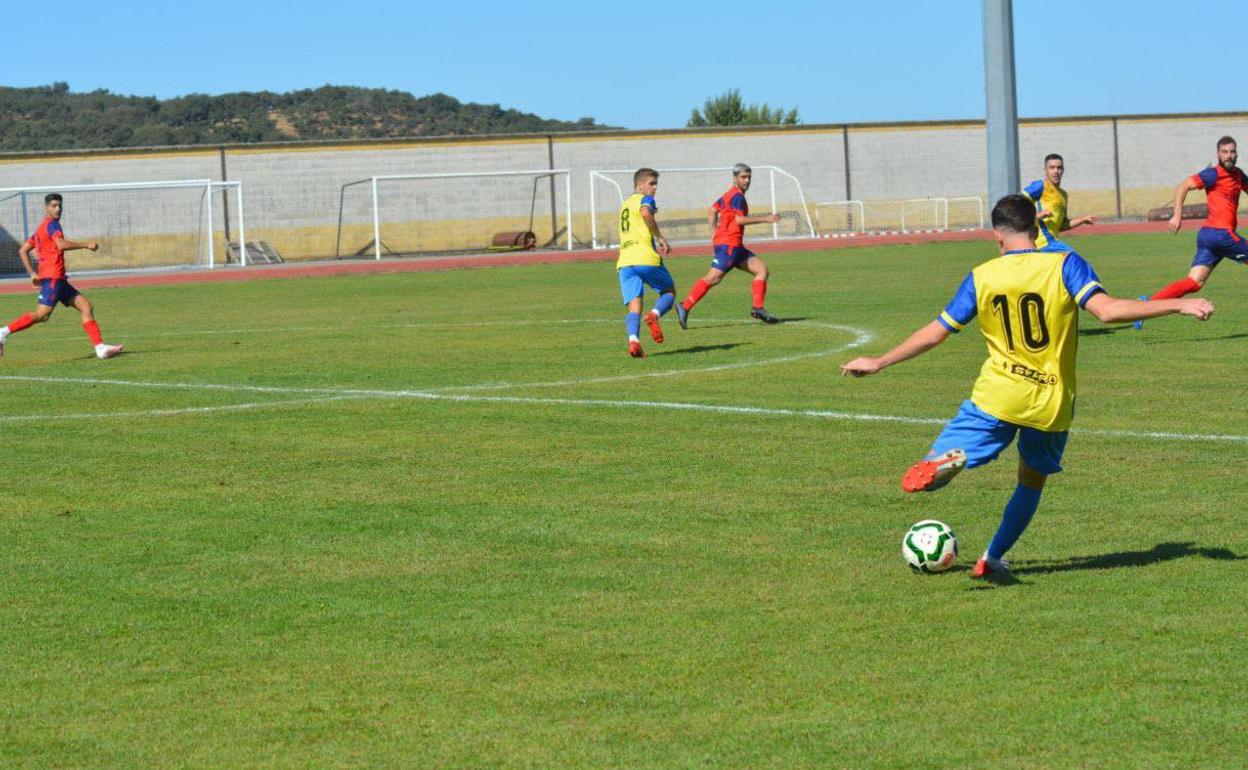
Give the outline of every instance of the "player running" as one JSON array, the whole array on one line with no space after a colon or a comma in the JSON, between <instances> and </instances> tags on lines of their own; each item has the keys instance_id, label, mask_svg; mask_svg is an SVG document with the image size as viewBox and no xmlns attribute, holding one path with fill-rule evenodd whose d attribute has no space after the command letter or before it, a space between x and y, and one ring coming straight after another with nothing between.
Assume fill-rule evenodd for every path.
<instances>
[{"instance_id":1,"label":"player running","mask_svg":"<svg viewBox=\"0 0 1248 770\"><path fill-rule=\"evenodd\" d=\"M733 186L712 205L709 218L714 254L710 269L704 277L695 282L689 294L677 308L678 320L682 328L687 328L688 314L711 288L721 282L725 274L734 268L746 270L755 276L752 284L753 302L751 316L769 324L779 322L764 307L769 272L765 263L743 246L743 229L746 225L778 222L781 218L776 214L750 217L745 195L751 185L752 173L750 166L740 163L733 167Z\"/></svg>"},{"instance_id":2,"label":"player running","mask_svg":"<svg viewBox=\"0 0 1248 770\"><path fill-rule=\"evenodd\" d=\"M40 288L36 309L15 319L0 329L0 356L8 336L49 319L58 303L77 309L81 313L82 324L98 359L111 358L122 351L123 345L108 345L103 342L98 323L94 319L92 303L69 283L65 267L64 251L80 249L98 250L96 241L79 242L68 240L64 235L60 222L63 209L63 199L59 193L50 193L45 198L45 218L19 250L19 255L34 285ZM38 259L38 271L32 267L29 254L32 250L36 251Z\"/></svg>"},{"instance_id":3,"label":"player running","mask_svg":"<svg viewBox=\"0 0 1248 770\"><path fill-rule=\"evenodd\" d=\"M1197 234L1197 247L1187 276L1166 286L1154 294L1152 300L1177 298L1202 289L1214 268L1224 257L1243 264L1248 257L1248 243L1236 231L1239 199L1246 181L1245 174L1237 165L1237 144L1231 136L1223 136L1217 142L1217 163L1181 181L1175 189L1173 214L1169 221L1169 231L1176 234L1182 225L1182 208L1187 195L1192 189L1205 189L1209 213Z\"/></svg>"},{"instance_id":4,"label":"player running","mask_svg":"<svg viewBox=\"0 0 1248 770\"><path fill-rule=\"evenodd\" d=\"M1037 248L1048 248L1070 252L1070 247L1059 240L1056 236L1062 232L1088 224L1094 225L1099 221L1095 215L1088 215L1069 221L1067 214L1068 196L1066 191L1060 187L1064 173L1064 161L1061 155L1053 153L1046 156L1044 160L1044 178L1031 183L1022 191L1035 203L1038 228L1038 236L1035 243Z\"/></svg>"},{"instance_id":5,"label":"player running","mask_svg":"<svg viewBox=\"0 0 1248 770\"><path fill-rule=\"evenodd\" d=\"M655 219L657 205L654 198L657 188L659 173L652 168L640 168L634 174L634 193L622 204L619 215L619 255L617 267L622 297L628 311L626 317L629 355L635 358L645 357L639 338L642 303L646 284L661 295L645 318L652 338L658 344L665 340L658 319L671 309L675 302L675 289L674 282L660 255L669 255L671 250Z\"/></svg>"},{"instance_id":6,"label":"player running","mask_svg":"<svg viewBox=\"0 0 1248 770\"><path fill-rule=\"evenodd\" d=\"M1028 196L1016 194L1003 197L993 208L991 221L1001 256L977 266L966 277L941 315L879 358L860 357L841 365L842 375L866 376L929 351L977 317L989 351L969 398L935 440L925 458L903 475L902 488L907 492L932 491L942 487L964 468L981 466L995 459L1019 435L1018 484L1006 507L994 538L971 572L972 579L1008 573L1008 563L1003 557L1025 530L1037 508L1047 476L1062 471L1060 463L1066 443L1076 394L1075 370L1079 308L1108 323L1179 313L1206 321L1214 311L1213 304L1199 299L1135 300L1116 298L1105 292L1094 269L1076 252L1035 248L1037 226L1034 206Z\"/></svg>"}]
</instances>

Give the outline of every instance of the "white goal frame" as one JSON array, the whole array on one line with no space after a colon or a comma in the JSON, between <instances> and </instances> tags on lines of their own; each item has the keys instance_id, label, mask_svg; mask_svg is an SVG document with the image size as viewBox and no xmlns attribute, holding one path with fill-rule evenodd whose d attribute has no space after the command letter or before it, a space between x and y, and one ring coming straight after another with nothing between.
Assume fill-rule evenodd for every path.
<instances>
[{"instance_id":1,"label":"white goal frame","mask_svg":"<svg viewBox=\"0 0 1248 770\"><path fill-rule=\"evenodd\" d=\"M527 176L532 177L548 177L564 176L564 225L567 242L566 250L573 251L572 220L572 193L570 169L538 169L532 170L476 172L411 174L375 175L366 179L346 183L340 187L339 232L338 243L340 248L343 222L343 211L347 188L366 183L371 186L371 200L374 242L374 260L382 260L382 252L379 182L410 180L450 179Z\"/></svg>"},{"instance_id":2,"label":"white goal frame","mask_svg":"<svg viewBox=\"0 0 1248 770\"><path fill-rule=\"evenodd\" d=\"M636 169L599 169L589 171L591 238L591 248L598 250L612 247L613 243L607 236L600 242L598 237L597 218L599 211L595 182L601 180L610 184L615 188L619 199L614 208L622 206L625 199L624 191L620 184L607 174L632 174ZM773 215L778 213L776 193L776 174L792 181L797 189L806 223L808 236L813 239L817 237L807 200L800 182L794 175L776 166L770 165L753 166L754 172L769 171L770 211ZM696 172L720 172L731 173L734 167L730 166L715 167L658 168L654 169L661 174ZM771 239L780 240L779 223L773 223ZM608 202L603 202L603 207L607 206Z\"/></svg>"},{"instance_id":3,"label":"white goal frame","mask_svg":"<svg viewBox=\"0 0 1248 770\"><path fill-rule=\"evenodd\" d=\"M823 237L840 237L850 234L865 234L869 229L865 213L867 203L878 208L885 207L894 212L899 222L897 232L905 234L923 232L944 232L950 230L950 204L974 203L976 208L975 225L961 227L960 229L985 229L985 200L978 196L958 197L930 197L899 200L893 199L866 201L856 200L824 201L813 203L818 223L820 210L838 208L846 210L851 214L857 212L856 224L843 233L829 233ZM916 228L911 226L914 222L913 215L907 223L907 213L913 211L917 206L932 213L933 226ZM888 230L877 225L874 230L881 232Z\"/></svg>"},{"instance_id":4,"label":"white goal frame","mask_svg":"<svg viewBox=\"0 0 1248 770\"><path fill-rule=\"evenodd\" d=\"M236 192L236 213L238 221L240 250L240 266L247 266L243 194L242 181L217 181L209 179L187 180L153 181L114 183L59 185L45 185L34 187L22 187L0 188L0 201L16 197L21 200L23 241L31 236L31 225L27 216L26 195L33 194L87 192L116 190L171 189L203 188L205 195L204 214L199 226L205 234L208 269L216 268L214 240L212 231L213 215L213 193L231 191Z\"/></svg>"}]
</instances>

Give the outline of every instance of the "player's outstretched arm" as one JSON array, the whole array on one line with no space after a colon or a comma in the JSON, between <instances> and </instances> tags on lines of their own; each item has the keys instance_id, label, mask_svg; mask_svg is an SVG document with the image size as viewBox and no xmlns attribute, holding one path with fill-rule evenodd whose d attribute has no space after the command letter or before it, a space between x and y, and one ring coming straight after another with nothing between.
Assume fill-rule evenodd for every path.
<instances>
[{"instance_id":1,"label":"player's outstretched arm","mask_svg":"<svg viewBox=\"0 0 1248 770\"><path fill-rule=\"evenodd\" d=\"M1195 186L1189 177L1185 179L1176 186L1175 191L1172 216L1169 221L1169 228L1170 232L1175 233L1182 227L1182 211L1185 199L1187 195Z\"/></svg>"},{"instance_id":2,"label":"player's outstretched arm","mask_svg":"<svg viewBox=\"0 0 1248 770\"><path fill-rule=\"evenodd\" d=\"M779 214L769 214L767 215L738 217L737 221L740 225L745 226L754 224L769 223L774 223L779 222L781 218Z\"/></svg>"},{"instance_id":3,"label":"player's outstretched arm","mask_svg":"<svg viewBox=\"0 0 1248 770\"><path fill-rule=\"evenodd\" d=\"M98 250L98 243L94 241L81 242L73 241L58 235L56 239L57 247L63 251L86 249L93 251Z\"/></svg>"},{"instance_id":4,"label":"player's outstretched arm","mask_svg":"<svg viewBox=\"0 0 1248 770\"><path fill-rule=\"evenodd\" d=\"M1107 323L1125 322L1153 318L1176 313L1190 316L1202 321L1207 320L1214 312L1214 305L1206 299L1194 298L1151 300L1144 301L1113 297L1101 291L1086 301L1084 308L1101 321Z\"/></svg>"},{"instance_id":5,"label":"player's outstretched arm","mask_svg":"<svg viewBox=\"0 0 1248 770\"><path fill-rule=\"evenodd\" d=\"M950 335L950 331L938 321L933 321L911 334L907 339L882 356L876 358L868 357L860 357L841 365L842 376L849 375L861 377L876 373L887 367L916 357L940 344Z\"/></svg>"},{"instance_id":6,"label":"player's outstretched arm","mask_svg":"<svg viewBox=\"0 0 1248 770\"><path fill-rule=\"evenodd\" d=\"M1069 221L1063 229L1064 230L1068 230L1076 228L1086 224L1091 225L1095 225L1099 222L1099 218L1095 215L1086 215Z\"/></svg>"}]
</instances>

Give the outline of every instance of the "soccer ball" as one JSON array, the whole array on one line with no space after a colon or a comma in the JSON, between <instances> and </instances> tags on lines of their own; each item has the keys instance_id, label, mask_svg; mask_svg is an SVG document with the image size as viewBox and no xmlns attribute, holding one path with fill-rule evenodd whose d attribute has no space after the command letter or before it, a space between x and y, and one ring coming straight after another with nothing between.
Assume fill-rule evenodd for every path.
<instances>
[{"instance_id":1,"label":"soccer ball","mask_svg":"<svg viewBox=\"0 0 1248 770\"><path fill-rule=\"evenodd\" d=\"M901 551L904 559L913 569L926 573L946 572L956 562L958 552L956 536L951 528L938 520L921 520L911 526L903 538Z\"/></svg>"}]
</instances>

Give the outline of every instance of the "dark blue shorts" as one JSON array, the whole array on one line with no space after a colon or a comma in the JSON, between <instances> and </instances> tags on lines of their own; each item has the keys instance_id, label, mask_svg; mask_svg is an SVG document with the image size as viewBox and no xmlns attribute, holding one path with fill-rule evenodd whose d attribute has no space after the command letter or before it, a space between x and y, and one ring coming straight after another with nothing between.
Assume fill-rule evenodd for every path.
<instances>
[{"instance_id":1,"label":"dark blue shorts","mask_svg":"<svg viewBox=\"0 0 1248 770\"><path fill-rule=\"evenodd\" d=\"M983 411L968 399L961 406L958 413L945 427L932 445L927 458L931 459L952 449L962 449L967 455L967 468L972 468L992 462L1017 436L1019 453L1026 465L1047 476L1062 471L1061 461L1068 438L1068 431L1051 432L1003 421Z\"/></svg>"},{"instance_id":2,"label":"dark blue shorts","mask_svg":"<svg viewBox=\"0 0 1248 770\"><path fill-rule=\"evenodd\" d=\"M53 307L58 303L68 307L72 306L75 298L80 294L66 279L61 279L43 279L40 284L38 304Z\"/></svg>"},{"instance_id":3,"label":"dark blue shorts","mask_svg":"<svg viewBox=\"0 0 1248 770\"><path fill-rule=\"evenodd\" d=\"M745 263L751 257L755 256L752 252L742 246L731 247L717 243L714 247L714 257L711 263L711 267L726 273L735 267L745 269Z\"/></svg>"},{"instance_id":4,"label":"dark blue shorts","mask_svg":"<svg viewBox=\"0 0 1248 770\"><path fill-rule=\"evenodd\" d=\"M1191 266L1216 266L1224 257L1243 264L1248 258L1248 243L1233 230L1208 227L1201 227L1197 235L1197 249Z\"/></svg>"}]
</instances>

